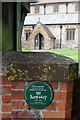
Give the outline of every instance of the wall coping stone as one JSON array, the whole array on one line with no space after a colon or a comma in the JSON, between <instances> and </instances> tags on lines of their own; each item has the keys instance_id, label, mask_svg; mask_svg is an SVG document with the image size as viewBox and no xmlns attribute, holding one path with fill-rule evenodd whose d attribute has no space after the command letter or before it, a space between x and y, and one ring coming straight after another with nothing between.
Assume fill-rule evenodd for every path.
<instances>
[{"instance_id":1,"label":"wall coping stone","mask_svg":"<svg viewBox=\"0 0 80 120\"><path fill-rule=\"evenodd\" d=\"M67 57L62 56L57 54L46 52L2 52L2 75L6 75L8 80L25 80L30 81L34 80L51 81L70 81L75 80L78 76L78 63L75 61Z\"/></svg>"}]
</instances>

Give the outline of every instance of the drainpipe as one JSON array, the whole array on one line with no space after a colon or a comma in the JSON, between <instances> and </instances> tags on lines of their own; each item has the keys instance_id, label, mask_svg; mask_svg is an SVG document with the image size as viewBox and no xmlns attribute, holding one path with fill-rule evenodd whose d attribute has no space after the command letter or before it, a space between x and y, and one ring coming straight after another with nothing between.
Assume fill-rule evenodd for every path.
<instances>
[{"instance_id":1,"label":"drainpipe","mask_svg":"<svg viewBox=\"0 0 80 120\"><path fill-rule=\"evenodd\" d=\"M68 14L68 1L66 4L66 14Z\"/></svg>"},{"instance_id":2,"label":"drainpipe","mask_svg":"<svg viewBox=\"0 0 80 120\"><path fill-rule=\"evenodd\" d=\"M46 15L46 4L44 4L44 15Z\"/></svg>"},{"instance_id":3,"label":"drainpipe","mask_svg":"<svg viewBox=\"0 0 80 120\"><path fill-rule=\"evenodd\" d=\"M32 29L34 29L34 25L32 25Z\"/></svg>"},{"instance_id":4,"label":"drainpipe","mask_svg":"<svg viewBox=\"0 0 80 120\"><path fill-rule=\"evenodd\" d=\"M62 46L62 25L60 25L60 50Z\"/></svg>"}]
</instances>

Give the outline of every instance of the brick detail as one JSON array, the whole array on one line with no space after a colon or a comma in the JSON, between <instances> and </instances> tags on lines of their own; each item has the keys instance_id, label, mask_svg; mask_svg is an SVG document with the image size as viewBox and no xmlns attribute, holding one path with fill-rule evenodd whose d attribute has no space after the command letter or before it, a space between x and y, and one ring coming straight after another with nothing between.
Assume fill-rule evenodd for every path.
<instances>
[{"instance_id":1,"label":"brick detail","mask_svg":"<svg viewBox=\"0 0 80 120\"><path fill-rule=\"evenodd\" d=\"M48 82L51 86L53 89L53 90L57 90L58 88L58 82L54 81L55 82L50 81L52 82Z\"/></svg>"},{"instance_id":2,"label":"brick detail","mask_svg":"<svg viewBox=\"0 0 80 120\"><path fill-rule=\"evenodd\" d=\"M7 78L3 76L2 79L2 84L5 85L11 85L11 81L7 80Z\"/></svg>"},{"instance_id":3,"label":"brick detail","mask_svg":"<svg viewBox=\"0 0 80 120\"><path fill-rule=\"evenodd\" d=\"M12 93L12 99L15 100L24 100L23 91L20 90L18 91L13 90Z\"/></svg>"},{"instance_id":4,"label":"brick detail","mask_svg":"<svg viewBox=\"0 0 80 120\"><path fill-rule=\"evenodd\" d=\"M13 101L11 102L12 104L12 109L16 109L14 110L19 109L25 109L25 102L23 101Z\"/></svg>"},{"instance_id":5,"label":"brick detail","mask_svg":"<svg viewBox=\"0 0 80 120\"><path fill-rule=\"evenodd\" d=\"M66 111L71 109L72 107L72 100L65 102L59 102L58 105L58 111Z\"/></svg>"},{"instance_id":6,"label":"brick detail","mask_svg":"<svg viewBox=\"0 0 80 120\"><path fill-rule=\"evenodd\" d=\"M71 110L66 112L66 117L65 115L66 119L68 118L71 119Z\"/></svg>"},{"instance_id":7,"label":"brick detail","mask_svg":"<svg viewBox=\"0 0 80 120\"><path fill-rule=\"evenodd\" d=\"M2 86L3 89L2 94L11 94L11 86Z\"/></svg>"},{"instance_id":8,"label":"brick detail","mask_svg":"<svg viewBox=\"0 0 80 120\"><path fill-rule=\"evenodd\" d=\"M0 112L0 120L2 120L2 114Z\"/></svg>"},{"instance_id":9,"label":"brick detail","mask_svg":"<svg viewBox=\"0 0 80 120\"><path fill-rule=\"evenodd\" d=\"M53 118L58 119L60 118L61 120L64 120L62 119L61 118L65 118L65 112L52 112L48 111L50 112L43 112L43 118L48 118L48 119L52 118L55 119Z\"/></svg>"},{"instance_id":10,"label":"brick detail","mask_svg":"<svg viewBox=\"0 0 80 120\"><path fill-rule=\"evenodd\" d=\"M12 111L12 118L28 118L27 113L27 111Z\"/></svg>"},{"instance_id":11,"label":"brick detail","mask_svg":"<svg viewBox=\"0 0 80 120\"><path fill-rule=\"evenodd\" d=\"M11 113L2 113L2 118L6 118L5 119L9 118L10 120L11 116Z\"/></svg>"},{"instance_id":12,"label":"brick detail","mask_svg":"<svg viewBox=\"0 0 80 120\"><path fill-rule=\"evenodd\" d=\"M44 108L44 109L49 110L56 110L56 102L52 102L51 104Z\"/></svg>"},{"instance_id":13,"label":"brick detail","mask_svg":"<svg viewBox=\"0 0 80 120\"><path fill-rule=\"evenodd\" d=\"M12 89L24 89L25 87L25 81L12 81L11 86L12 84Z\"/></svg>"},{"instance_id":14,"label":"brick detail","mask_svg":"<svg viewBox=\"0 0 80 120\"><path fill-rule=\"evenodd\" d=\"M2 112L11 112L12 110L12 105L2 105Z\"/></svg>"},{"instance_id":15,"label":"brick detail","mask_svg":"<svg viewBox=\"0 0 80 120\"><path fill-rule=\"evenodd\" d=\"M2 95L2 103L11 103L11 95Z\"/></svg>"},{"instance_id":16,"label":"brick detail","mask_svg":"<svg viewBox=\"0 0 80 120\"><path fill-rule=\"evenodd\" d=\"M56 102L51 102L51 104L41 110L56 110ZM28 105L27 104L27 109L33 110L31 109L38 110L35 108L31 107ZM40 110L40 109L39 108L39 110Z\"/></svg>"},{"instance_id":17,"label":"brick detail","mask_svg":"<svg viewBox=\"0 0 80 120\"><path fill-rule=\"evenodd\" d=\"M73 89L73 81L69 81L71 82L60 82L60 90L65 91L69 91Z\"/></svg>"},{"instance_id":18,"label":"brick detail","mask_svg":"<svg viewBox=\"0 0 80 120\"><path fill-rule=\"evenodd\" d=\"M0 77L0 81L1 80L3 81L1 82L0 83L1 84L5 86L1 86L0 88L2 95L1 94L2 98L2 103L1 108L2 106L2 112L7 112L5 113L0 114L0 119L1 117L4 118L24 118L22 119L27 118L35 118L35 116L40 119L40 118L42 114L43 118L49 118L47 119L51 118L54 119L59 118L57 119L61 118L62 120L66 118L71 118L72 99L72 93L73 85L73 81L69 82L48 82L51 86L53 89L54 93L54 97L52 103L46 107L42 109L35 109L31 107L30 111L27 111L29 109L29 105L26 106L27 110L25 108L25 104L23 92L25 91L21 90L25 88L25 81L9 81L5 78L7 77ZM43 110L43 111L40 116L39 110ZM11 94L12 95L7 95L7 94ZM10 86L7 86L5 85L9 85ZM11 113L11 114L9 113L10 111Z\"/></svg>"},{"instance_id":19,"label":"brick detail","mask_svg":"<svg viewBox=\"0 0 80 120\"><path fill-rule=\"evenodd\" d=\"M59 92L61 91L57 92L58 91L54 92L54 98L53 99L57 101L64 101L72 99L72 91L68 92Z\"/></svg>"},{"instance_id":20,"label":"brick detail","mask_svg":"<svg viewBox=\"0 0 80 120\"><path fill-rule=\"evenodd\" d=\"M31 111L27 112L26 110L24 111L12 111L12 118L30 118L28 119L33 118L38 118L36 119L40 118L40 115L38 111L30 112Z\"/></svg>"}]
</instances>

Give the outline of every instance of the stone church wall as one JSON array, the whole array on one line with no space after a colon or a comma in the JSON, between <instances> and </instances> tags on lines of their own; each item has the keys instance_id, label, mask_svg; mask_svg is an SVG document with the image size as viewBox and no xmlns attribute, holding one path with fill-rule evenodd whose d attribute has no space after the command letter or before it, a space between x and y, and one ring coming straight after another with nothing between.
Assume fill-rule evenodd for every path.
<instances>
[{"instance_id":1,"label":"stone church wall","mask_svg":"<svg viewBox=\"0 0 80 120\"><path fill-rule=\"evenodd\" d=\"M79 36L80 25L62 25L62 38L61 36L62 40L61 45L63 49L67 49L68 48L69 49L74 48L78 48L78 41L80 34ZM33 36L29 39L31 40L26 41L26 31L32 31L32 27L30 26L24 26L23 30L22 39L22 47L26 49L30 49L33 50L34 48L34 37L36 37L32 35ZM56 50L58 48L60 48L60 25L47 25L48 28L56 38L55 41L55 46ZM66 36L67 37L66 29L75 29L75 40L67 40ZM46 42L47 40L45 47L44 45L44 49L50 49L51 47L50 39L48 39L48 36L46 39L47 34L44 34L44 30L42 28L42 34L44 35L45 39ZM35 33L35 35L36 35L40 32L38 31L34 31Z\"/></svg>"},{"instance_id":2,"label":"stone church wall","mask_svg":"<svg viewBox=\"0 0 80 120\"><path fill-rule=\"evenodd\" d=\"M46 14L54 14L52 13L57 14L66 14L66 8L66 3L56 3L58 4L55 3L53 4L46 4L46 9L45 7ZM28 15L32 14L36 14L34 15L40 14L44 14L44 5L38 5L34 6L36 5L31 5L30 8L31 13ZM70 13L75 13L79 11L76 11L76 5L80 4L78 3L73 3L75 2L71 3L68 3L68 8L67 6L68 11L67 12ZM39 7L39 13L35 13L35 7ZM54 7L57 6L58 6L58 12L54 12Z\"/></svg>"},{"instance_id":3,"label":"stone church wall","mask_svg":"<svg viewBox=\"0 0 80 120\"><path fill-rule=\"evenodd\" d=\"M73 48L78 48L78 33L79 27L78 29L79 25L62 25L62 41L61 39L62 43L62 47L63 49L70 48L68 49ZM56 38L55 43L56 45L57 43L59 47L60 41L60 25L50 25L46 27L50 28L49 29L53 34ZM67 38L66 29L67 29L75 29L75 40L67 40L67 39L66 36Z\"/></svg>"}]
</instances>

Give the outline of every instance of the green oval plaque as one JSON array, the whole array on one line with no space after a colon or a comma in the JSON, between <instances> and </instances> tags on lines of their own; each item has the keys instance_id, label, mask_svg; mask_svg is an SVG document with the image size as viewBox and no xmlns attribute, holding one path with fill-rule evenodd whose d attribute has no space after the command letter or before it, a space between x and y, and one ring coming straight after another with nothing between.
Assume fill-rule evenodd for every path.
<instances>
[{"instance_id":1,"label":"green oval plaque","mask_svg":"<svg viewBox=\"0 0 80 120\"><path fill-rule=\"evenodd\" d=\"M30 106L34 108L41 108L39 109L46 107L47 106L52 102L53 98L53 90L51 86L46 82L38 81L34 81L32 82L31 82L25 87L24 92L24 96L25 100L28 104Z\"/></svg>"}]
</instances>

